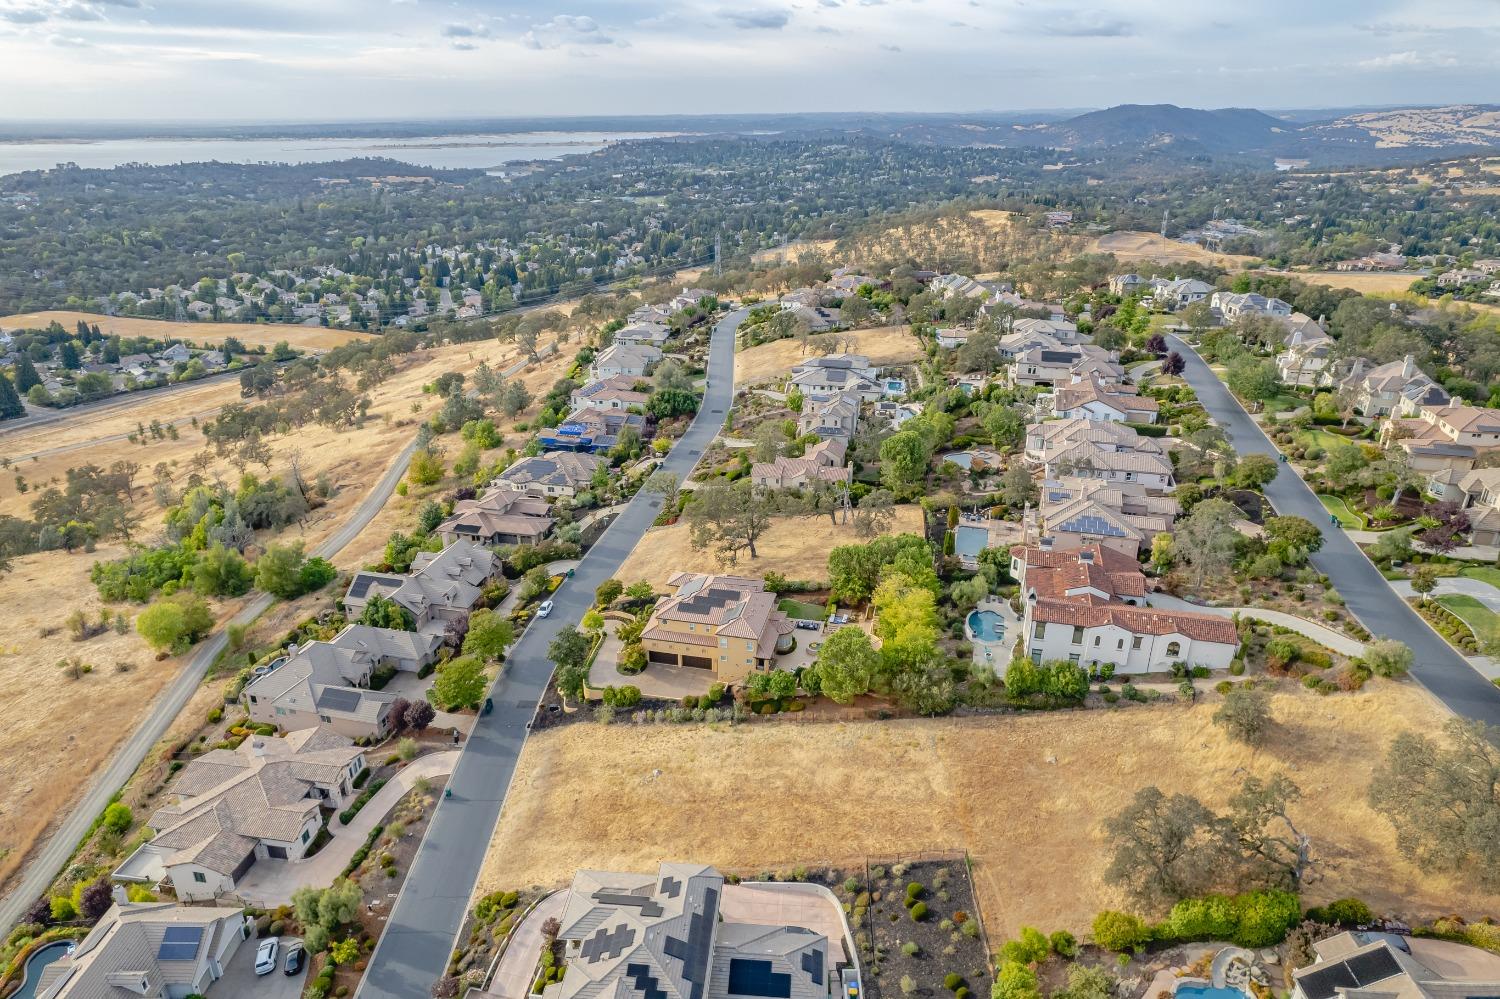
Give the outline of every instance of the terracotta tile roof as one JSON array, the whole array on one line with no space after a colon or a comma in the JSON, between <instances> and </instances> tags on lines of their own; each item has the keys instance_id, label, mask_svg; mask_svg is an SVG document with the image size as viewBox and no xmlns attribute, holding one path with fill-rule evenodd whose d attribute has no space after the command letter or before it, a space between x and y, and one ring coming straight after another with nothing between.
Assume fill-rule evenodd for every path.
<instances>
[{"instance_id":1,"label":"terracotta tile roof","mask_svg":"<svg viewBox=\"0 0 1500 999\"><path fill-rule=\"evenodd\" d=\"M1065 600L1038 599L1032 610L1033 620L1044 623L1086 627L1115 626L1134 634L1166 635L1180 634L1192 640L1232 645L1238 644L1238 634L1232 619L1213 614L1145 608L1119 604L1104 604Z\"/></svg>"}]
</instances>

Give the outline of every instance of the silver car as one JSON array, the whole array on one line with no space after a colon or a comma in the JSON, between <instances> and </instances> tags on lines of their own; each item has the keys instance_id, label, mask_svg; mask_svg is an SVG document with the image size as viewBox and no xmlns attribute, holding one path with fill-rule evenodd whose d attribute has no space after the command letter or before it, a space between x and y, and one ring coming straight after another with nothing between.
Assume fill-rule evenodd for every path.
<instances>
[{"instance_id":1,"label":"silver car","mask_svg":"<svg viewBox=\"0 0 1500 999\"><path fill-rule=\"evenodd\" d=\"M254 970L258 976L265 975L276 970L279 947L279 938L273 937L261 941L257 948Z\"/></svg>"}]
</instances>

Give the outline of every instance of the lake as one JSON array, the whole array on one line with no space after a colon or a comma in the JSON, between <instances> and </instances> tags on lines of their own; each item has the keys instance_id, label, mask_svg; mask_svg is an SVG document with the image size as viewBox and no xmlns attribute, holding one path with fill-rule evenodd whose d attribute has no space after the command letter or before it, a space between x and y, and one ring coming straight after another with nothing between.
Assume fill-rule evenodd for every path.
<instances>
[{"instance_id":1,"label":"lake","mask_svg":"<svg viewBox=\"0 0 1500 999\"><path fill-rule=\"evenodd\" d=\"M425 137L375 138L204 139L151 138L18 142L0 142L0 175L53 167L69 161L85 168L109 168L128 163L168 164L211 161L245 163L314 163L370 156L386 157L429 168L496 169L509 162L544 159L594 151L616 141L656 137L668 133L596 132L530 132L526 133L452 135Z\"/></svg>"}]
</instances>

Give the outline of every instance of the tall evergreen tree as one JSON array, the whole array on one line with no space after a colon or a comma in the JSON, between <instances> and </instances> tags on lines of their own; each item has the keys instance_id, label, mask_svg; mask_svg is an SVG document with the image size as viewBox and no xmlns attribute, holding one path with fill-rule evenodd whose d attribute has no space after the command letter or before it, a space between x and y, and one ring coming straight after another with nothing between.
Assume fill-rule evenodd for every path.
<instances>
[{"instance_id":1,"label":"tall evergreen tree","mask_svg":"<svg viewBox=\"0 0 1500 999\"><path fill-rule=\"evenodd\" d=\"M78 370L81 366L81 361L78 353L71 341L63 341L59 346L59 357L63 366L70 370Z\"/></svg>"},{"instance_id":2,"label":"tall evergreen tree","mask_svg":"<svg viewBox=\"0 0 1500 999\"><path fill-rule=\"evenodd\" d=\"M14 371L15 385L18 392L25 393L33 386L41 384L40 376L30 358L22 353L16 362Z\"/></svg>"},{"instance_id":3,"label":"tall evergreen tree","mask_svg":"<svg viewBox=\"0 0 1500 999\"><path fill-rule=\"evenodd\" d=\"M7 377L0 375L0 420L20 417L25 414L25 409L15 387Z\"/></svg>"}]
</instances>

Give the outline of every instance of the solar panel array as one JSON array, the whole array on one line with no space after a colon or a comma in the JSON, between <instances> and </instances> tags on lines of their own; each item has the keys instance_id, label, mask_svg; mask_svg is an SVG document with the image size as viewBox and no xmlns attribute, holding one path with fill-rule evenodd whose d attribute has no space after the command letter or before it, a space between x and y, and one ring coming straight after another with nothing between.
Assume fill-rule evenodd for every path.
<instances>
[{"instance_id":1,"label":"solar panel array","mask_svg":"<svg viewBox=\"0 0 1500 999\"><path fill-rule=\"evenodd\" d=\"M338 688L324 688L318 698L317 705L320 709L324 709L343 712L351 712L356 710L360 704L361 696L357 691Z\"/></svg>"},{"instance_id":2,"label":"solar panel array","mask_svg":"<svg viewBox=\"0 0 1500 999\"><path fill-rule=\"evenodd\" d=\"M696 595L679 605L679 611L690 614L707 614L725 607L736 599L736 595L723 590L712 590Z\"/></svg>"},{"instance_id":3,"label":"solar panel array","mask_svg":"<svg viewBox=\"0 0 1500 999\"><path fill-rule=\"evenodd\" d=\"M668 956L681 960L683 964L682 976L692 986L686 999L703 999L709 974L713 929L716 923L719 900L718 888L705 889L702 910L691 915L687 940L668 936L662 949Z\"/></svg>"},{"instance_id":4,"label":"solar panel array","mask_svg":"<svg viewBox=\"0 0 1500 999\"><path fill-rule=\"evenodd\" d=\"M158 959L164 961L190 961L195 959L202 936L203 928L199 926L168 926L165 930L163 939L157 954Z\"/></svg>"},{"instance_id":5,"label":"solar panel array","mask_svg":"<svg viewBox=\"0 0 1500 999\"><path fill-rule=\"evenodd\" d=\"M654 918L663 914L663 908L650 896L606 889L602 889L590 896L600 904L637 908L643 918Z\"/></svg>"},{"instance_id":6,"label":"solar panel array","mask_svg":"<svg viewBox=\"0 0 1500 999\"><path fill-rule=\"evenodd\" d=\"M1298 983L1308 999L1333 999L1340 989L1363 988L1401 973L1401 967L1389 950L1383 947L1352 957L1298 978Z\"/></svg>"},{"instance_id":7,"label":"solar panel array","mask_svg":"<svg viewBox=\"0 0 1500 999\"><path fill-rule=\"evenodd\" d=\"M802 970L807 973L815 986L821 986L824 978L824 952L819 948L814 948L804 952L801 962Z\"/></svg>"},{"instance_id":8,"label":"solar panel array","mask_svg":"<svg viewBox=\"0 0 1500 999\"><path fill-rule=\"evenodd\" d=\"M580 948L580 957L586 962L591 964L603 958L614 960L635 944L636 929L624 923L611 929L601 928L585 941Z\"/></svg>"},{"instance_id":9,"label":"solar panel array","mask_svg":"<svg viewBox=\"0 0 1500 999\"><path fill-rule=\"evenodd\" d=\"M731 958L729 965L728 992L732 995L758 997L765 999L791 999L791 975L775 972L771 961Z\"/></svg>"},{"instance_id":10,"label":"solar panel array","mask_svg":"<svg viewBox=\"0 0 1500 999\"><path fill-rule=\"evenodd\" d=\"M1101 536L1118 537L1126 537L1126 532L1112 523L1100 517L1093 515L1086 515L1074 519L1065 524L1063 529L1072 532L1092 534Z\"/></svg>"},{"instance_id":11,"label":"solar panel array","mask_svg":"<svg viewBox=\"0 0 1500 999\"><path fill-rule=\"evenodd\" d=\"M658 987L658 981L651 973L649 966L643 964L631 963L626 966L626 974L631 980L633 987L646 999L668 999L668 993Z\"/></svg>"}]
</instances>

